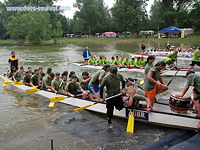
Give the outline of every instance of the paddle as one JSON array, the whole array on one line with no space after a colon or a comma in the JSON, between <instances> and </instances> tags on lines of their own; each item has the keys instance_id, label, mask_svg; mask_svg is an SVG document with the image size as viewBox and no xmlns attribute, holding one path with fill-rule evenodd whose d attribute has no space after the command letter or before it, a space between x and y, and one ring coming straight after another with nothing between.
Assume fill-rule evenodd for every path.
<instances>
[{"instance_id":1,"label":"paddle","mask_svg":"<svg viewBox=\"0 0 200 150\"><path fill-rule=\"evenodd\" d=\"M129 133L133 134L134 130L134 117L133 112L130 112L129 115L127 127L126 132ZM136 81L134 81L134 87L133 87L135 90L136 86Z\"/></svg>"},{"instance_id":2,"label":"paddle","mask_svg":"<svg viewBox=\"0 0 200 150\"><path fill-rule=\"evenodd\" d=\"M49 107L54 107L55 102L58 102L63 100L67 98L68 97L62 96L58 97L56 96L51 98L50 99Z\"/></svg>"},{"instance_id":3,"label":"paddle","mask_svg":"<svg viewBox=\"0 0 200 150\"><path fill-rule=\"evenodd\" d=\"M36 88L31 88L33 89L26 89L25 92L26 94L30 94L40 91L40 90Z\"/></svg>"},{"instance_id":4,"label":"paddle","mask_svg":"<svg viewBox=\"0 0 200 150\"><path fill-rule=\"evenodd\" d=\"M85 109L89 107L99 103L100 102L96 102L92 104L91 104L78 108L74 109L73 111L77 112ZM108 100L119 96L123 94L121 93L118 94L107 98L104 100L107 101Z\"/></svg>"},{"instance_id":5,"label":"paddle","mask_svg":"<svg viewBox=\"0 0 200 150\"><path fill-rule=\"evenodd\" d=\"M129 133L133 134L134 130L134 119L133 112L130 112L129 116L128 121L126 132Z\"/></svg>"}]
</instances>

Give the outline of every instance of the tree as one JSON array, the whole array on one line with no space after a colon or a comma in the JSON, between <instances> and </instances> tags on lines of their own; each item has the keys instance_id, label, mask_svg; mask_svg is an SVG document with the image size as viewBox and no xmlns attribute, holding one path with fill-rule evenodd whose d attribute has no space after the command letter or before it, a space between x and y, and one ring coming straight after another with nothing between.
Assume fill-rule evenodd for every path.
<instances>
[{"instance_id":1,"label":"tree","mask_svg":"<svg viewBox=\"0 0 200 150\"><path fill-rule=\"evenodd\" d=\"M76 31L79 31L80 28L84 29L82 31L83 34L94 34L98 32L103 32L107 30L108 30L109 24L110 23L109 12L107 7L105 7L103 0L76 0L76 2L75 7L79 9L79 11L76 11L75 16L74 14L75 23L80 23L80 25L75 25Z\"/></svg>"},{"instance_id":2,"label":"tree","mask_svg":"<svg viewBox=\"0 0 200 150\"><path fill-rule=\"evenodd\" d=\"M54 44L57 44L57 41L60 36L61 38L63 33L62 26L62 25L60 21L57 21L55 24L55 25L53 29L52 36L54 39Z\"/></svg>"},{"instance_id":3,"label":"tree","mask_svg":"<svg viewBox=\"0 0 200 150\"><path fill-rule=\"evenodd\" d=\"M113 8L111 8L112 17L113 21L117 28L119 32L124 32L128 31L135 32L141 31L139 30L144 27L145 20L146 22L147 20L147 16L145 8L146 4L146 1L130 0L116 0L116 2Z\"/></svg>"}]
</instances>

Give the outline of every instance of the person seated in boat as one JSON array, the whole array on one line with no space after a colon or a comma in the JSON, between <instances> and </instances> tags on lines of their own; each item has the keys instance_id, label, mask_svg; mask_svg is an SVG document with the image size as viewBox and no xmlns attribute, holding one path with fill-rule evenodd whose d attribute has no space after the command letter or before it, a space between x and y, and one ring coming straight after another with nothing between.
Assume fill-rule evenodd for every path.
<instances>
[{"instance_id":1,"label":"person seated in boat","mask_svg":"<svg viewBox=\"0 0 200 150\"><path fill-rule=\"evenodd\" d=\"M45 74L42 67L40 67L39 70L40 76L41 74L41 78L42 80L45 76Z\"/></svg>"},{"instance_id":2,"label":"person seated in boat","mask_svg":"<svg viewBox=\"0 0 200 150\"><path fill-rule=\"evenodd\" d=\"M28 70L31 76L32 75L34 74L32 70L32 67L28 67Z\"/></svg>"},{"instance_id":3,"label":"person seated in boat","mask_svg":"<svg viewBox=\"0 0 200 150\"><path fill-rule=\"evenodd\" d=\"M131 66L129 67L136 67L136 61L134 57L132 57L131 60Z\"/></svg>"},{"instance_id":4,"label":"person seated in boat","mask_svg":"<svg viewBox=\"0 0 200 150\"><path fill-rule=\"evenodd\" d=\"M55 73L55 78L52 80L51 85L53 89L53 92L54 90L56 94L60 94L72 97L73 96L75 95L73 95L68 92L64 90L64 87L63 80L60 79L60 73L56 72L58 73Z\"/></svg>"},{"instance_id":5,"label":"person seated in boat","mask_svg":"<svg viewBox=\"0 0 200 150\"><path fill-rule=\"evenodd\" d=\"M115 60L113 62L114 65L118 67L120 66L121 62L120 57L118 56L116 56Z\"/></svg>"},{"instance_id":6,"label":"person seated in boat","mask_svg":"<svg viewBox=\"0 0 200 150\"><path fill-rule=\"evenodd\" d=\"M22 81L25 74L23 66L20 66L19 70L17 71L13 77L14 82L18 82Z\"/></svg>"},{"instance_id":7,"label":"person seated in boat","mask_svg":"<svg viewBox=\"0 0 200 150\"><path fill-rule=\"evenodd\" d=\"M42 89L52 92L56 93L55 92L54 89L51 85L52 82L54 78L54 73L49 73L51 74L47 74L49 75L43 80L42 85Z\"/></svg>"},{"instance_id":8,"label":"person seated in boat","mask_svg":"<svg viewBox=\"0 0 200 150\"><path fill-rule=\"evenodd\" d=\"M11 78L13 80L12 76L13 77L15 75L16 71L16 67L15 66L11 66L11 69L9 75L8 73L8 78Z\"/></svg>"},{"instance_id":9,"label":"person seated in boat","mask_svg":"<svg viewBox=\"0 0 200 150\"><path fill-rule=\"evenodd\" d=\"M84 99L89 98L89 100L93 101L93 97L91 93L88 91L86 93L85 89L84 91L80 85L79 81L78 83L77 80L78 78L76 76L72 76L72 80L71 81L68 85L67 88L67 92L70 92L68 93L76 97L77 96L78 98L80 94L83 100Z\"/></svg>"},{"instance_id":10,"label":"person seated in boat","mask_svg":"<svg viewBox=\"0 0 200 150\"><path fill-rule=\"evenodd\" d=\"M115 59L114 55L113 57L112 55L110 63L112 65L114 65Z\"/></svg>"},{"instance_id":11,"label":"person seated in boat","mask_svg":"<svg viewBox=\"0 0 200 150\"><path fill-rule=\"evenodd\" d=\"M171 70L175 70L173 69L177 70L177 68L175 64L174 64L176 60L175 59L171 59L171 58L166 57L160 60L163 61L167 64L165 65L168 65L168 68Z\"/></svg>"},{"instance_id":12,"label":"person seated in boat","mask_svg":"<svg viewBox=\"0 0 200 150\"><path fill-rule=\"evenodd\" d=\"M88 85L92 77L91 75L90 77L88 72L83 72L82 75L82 79L80 83L80 85L82 88L82 89L86 91L89 90L88 87Z\"/></svg>"},{"instance_id":13,"label":"person seated in boat","mask_svg":"<svg viewBox=\"0 0 200 150\"><path fill-rule=\"evenodd\" d=\"M50 67L48 68L47 69L47 74L53 73L52 72L52 68Z\"/></svg>"},{"instance_id":14,"label":"person seated in boat","mask_svg":"<svg viewBox=\"0 0 200 150\"><path fill-rule=\"evenodd\" d=\"M62 81L63 80L64 87L68 86L67 85L68 71L63 71L62 75L61 76Z\"/></svg>"},{"instance_id":15,"label":"person seated in boat","mask_svg":"<svg viewBox=\"0 0 200 150\"><path fill-rule=\"evenodd\" d=\"M72 76L76 76L76 73L73 71L71 71L69 75L69 77L68 81L71 81L72 77ZM79 79L77 79L78 81L79 83Z\"/></svg>"},{"instance_id":16,"label":"person seated in boat","mask_svg":"<svg viewBox=\"0 0 200 150\"><path fill-rule=\"evenodd\" d=\"M146 61L142 55L140 62L140 64L142 67L146 67L145 66L147 59Z\"/></svg>"},{"instance_id":17,"label":"person seated in boat","mask_svg":"<svg viewBox=\"0 0 200 150\"><path fill-rule=\"evenodd\" d=\"M23 78L23 83L28 86L31 86L30 82L31 78L31 74L30 71L26 71L25 74L25 76Z\"/></svg>"},{"instance_id":18,"label":"person seated in boat","mask_svg":"<svg viewBox=\"0 0 200 150\"><path fill-rule=\"evenodd\" d=\"M152 110L150 104L150 100L144 96L139 94L137 94L135 86L136 82L137 81L132 78L128 78L127 80L126 78L126 84L127 88L130 88L125 90L127 91L126 94L127 92L126 96L123 96L124 106L124 107L137 108L147 108L147 111L150 112ZM140 101L144 103L141 104L139 103Z\"/></svg>"},{"instance_id":19,"label":"person seated in boat","mask_svg":"<svg viewBox=\"0 0 200 150\"><path fill-rule=\"evenodd\" d=\"M35 86L39 88L41 87L40 77L41 79L41 77L39 73L39 69L35 69L34 72L34 73L31 77L30 84L31 86Z\"/></svg>"},{"instance_id":20,"label":"person seated in boat","mask_svg":"<svg viewBox=\"0 0 200 150\"><path fill-rule=\"evenodd\" d=\"M183 57L187 58L191 58L192 56L192 52L191 54L190 50L187 50L183 55Z\"/></svg>"},{"instance_id":21,"label":"person seated in boat","mask_svg":"<svg viewBox=\"0 0 200 150\"><path fill-rule=\"evenodd\" d=\"M99 66L103 66L104 65L104 61L102 56L101 55L97 61L97 65Z\"/></svg>"},{"instance_id":22,"label":"person seated in boat","mask_svg":"<svg viewBox=\"0 0 200 150\"><path fill-rule=\"evenodd\" d=\"M88 64L91 65L96 65L96 63L97 59L93 56L89 59Z\"/></svg>"},{"instance_id":23,"label":"person seated in boat","mask_svg":"<svg viewBox=\"0 0 200 150\"><path fill-rule=\"evenodd\" d=\"M157 62L155 66L151 68L150 69L147 75L145 75L144 82L144 86L145 96L150 99L150 105L153 109L154 104L156 100L156 95L160 93L162 93L168 90L168 86L165 85L162 79L161 72L161 70L164 70L166 66L166 63L164 61L161 61Z\"/></svg>"},{"instance_id":24,"label":"person seated in boat","mask_svg":"<svg viewBox=\"0 0 200 150\"><path fill-rule=\"evenodd\" d=\"M187 92L191 85L192 86L194 87L193 90L193 97L195 98L193 98L195 106L195 112L198 114L197 117L200 118L200 76L194 73L196 72L192 71L189 71L186 73L187 83L184 88L182 93L175 96L178 97L183 97Z\"/></svg>"},{"instance_id":25,"label":"person seated in boat","mask_svg":"<svg viewBox=\"0 0 200 150\"><path fill-rule=\"evenodd\" d=\"M108 73L110 70L110 65L106 64L107 65L104 65L102 69L96 72L92 77L88 85L88 88L93 95L94 98L97 99L99 98L99 92L100 88L99 86L101 83L107 72Z\"/></svg>"},{"instance_id":26,"label":"person seated in boat","mask_svg":"<svg viewBox=\"0 0 200 150\"><path fill-rule=\"evenodd\" d=\"M131 65L131 59L130 61L128 55L125 60L124 60L122 64L125 66L123 67L130 67Z\"/></svg>"},{"instance_id":27,"label":"person seated in boat","mask_svg":"<svg viewBox=\"0 0 200 150\"><path fill-rule=\"evenodd\" d=\"M189 65L191 66L190 69L191 71L195 65L200 66L200 45L197 49L197 50L194 51L192 58L192 63Z\"/></svg>"},{"instance_id":28,"label":"person seated in boat","mask_svg":"<svg viewBox=\"0 0 200 150\"><path fill-rule=\"evenodd\" d=\"M154 65L153 64L156 58L154 55L149 55L146 62L145 67L145 76L147 76L149 71Z\"/></svg>"},{"instance_id":29,"label":"person seated in boat","mask_svg":"<svg viewBox=\"0 0 200 150\"><path fill-rule=\"evenodd\" d=\"M171 53L168 55L167 56L168 58L175 59L176 65L177 67L178 63L177 61L178 53L178 49L175 50Z\"/></svg>"},{"instance_id":30,"label":"person seated in boat","mask_svg":"<svg viewBox=\"0 0 200 150\"><path fill-rule=\"evenodd\" d=\"M110 62L107 58L106 56L101 56L103 57L103 61L104 63L102 64L110 64Z\"/></svg>"},{"instance_id":31,"label":"person seated in boat","mask_svg":"<svg viewBox=\"0 0 200 150\"><path fill-rule=\"evenodd\" d=\"M19 64L18 58L16 56L16 52L12 51L11 54L11 55L8 60L8 61L10 68L13 66L17 69L16 70L20 69L18 68Z\"/></svg>"},{"instance_id":32,"label":"person seated in boat","mask_svg":"<svg viewBox=\"0 0 200 150\"><path fill-rule=\"evenodd\" d=\"M141 61L141 57L137 57L137 59L135 61L135 67L140 68L142 68Z\"/></svg>"}]
</instances>

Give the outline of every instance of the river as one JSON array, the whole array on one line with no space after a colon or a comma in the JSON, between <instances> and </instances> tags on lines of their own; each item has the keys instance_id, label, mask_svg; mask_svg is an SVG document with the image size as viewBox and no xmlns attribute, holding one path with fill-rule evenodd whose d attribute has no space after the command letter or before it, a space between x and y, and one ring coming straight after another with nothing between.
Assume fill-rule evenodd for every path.
<instances>
[{"instance_id":1,"label":"river","mask_svg":"<svg viewBox=\"0 0 200 150\"><path fill-rule=\"evenodd\" d=\"M90 150L94 149L98 150L121 149L127 149L128 150L137 148L145 144L153 143L168 134L178 130L170 128L135 122L135 133L132 135L126 134L125 130L127 124L127 120L123 120L116 118L113 120L114 128L109 130L106 126L107 125L106 116L87 111L73 112L74 107L59 103L57 103L53 109L48 107L49 100L36 94L26 95L21 91L11 87L4 87L0 86L0 150L45 150L50 149L50 139L54 139L54 146L55 150ZM54 72L61 72L66 70L70 71L74 70L79 78L84 70L92 74L97 71L94 69L85 69L75 66L67 61L68 59L72 61L78 61L82 60L81 54L86 44L66 44L68 45L46 46L24 46L20 47L16 46L0 46L0 69L1 73L7 71L8 66L7 61L11 51L16 51L16 52L21 64L26 68L30 66L34 69L35 68L43 67L45 71L48 67L52 67ZM113 42L115 43L101 44L88 44L91 53L97 55L105 55L109 58L112 56L121 55L126 56L126 52L136 52L139 48L139 43L125 42ZM172 83L169 91L164 94L165 98L174 91L181 91L185 82L185 78L176 78ZM123 72L124 77L143 78L142 74L130 72ZM147 47L151 48L158 47L163 48L166 44L154 43L148 42ZM171 79L169 78L165 78L165 83ZM182 64L188 65L188 62L182 62ZM4 81L0 80L0 84ZM178 46L180 43L176 43Z\"/></svg>"}]
</instances>

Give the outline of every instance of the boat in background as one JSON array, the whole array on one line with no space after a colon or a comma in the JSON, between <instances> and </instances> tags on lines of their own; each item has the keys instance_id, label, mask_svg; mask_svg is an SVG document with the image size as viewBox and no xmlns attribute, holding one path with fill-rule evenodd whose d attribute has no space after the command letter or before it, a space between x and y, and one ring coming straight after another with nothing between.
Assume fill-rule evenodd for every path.
<instances>
[{"instance_id":1,"label":"boat in background","mask_svg":"<svg viewBox=\"0 0 200 150\"><path fill-rule=\"evenodd\" d=\"M133 58L134 57L142 57L146 58L150 55L146 54L139 54L133 53L129 53L127 54ZM192 59L190 56L190 58L178 56L178 60L192 61L190 60ZM167 57L165 56L160 56L154 55L157 57L155 58L161 59Z\"/></svg>"},{"instance_id":2,"label":"boat in background","mask_svg":"<svg viewBox=\"0 0 200 150\"><path fill-rule=\"evenodd\" d=\"M131 72L144 73L144 69L134 68L136 67L129 67L127 68L119 68L118 70L122 72ZM98 69L98 70L102 69L102 66L88 65L82 64L84 63L74 62L73 64L80 67L85 68ZM163 74L168 77L174 76L174 74L178 71L176 70L165 70L164 69ZM186 75L186 72L189 70L186 68L181 68L181 69L177 74L176 76L183 77L187 76ZM200 75L200 72L196 72L196 74Z\"/></svg>"},{"instance_id":3,"label":"boat in background","mask_svg":"<svg viewBox=\"0 0 200 150\"><path fill-rule=\"evenodd\" d=\"M115 109L114 112L114 116L127 119L129 115L130 112L133 112L136 121L140 121L146 123L154 124L164 126L176 128L188 129L193 130L197 130L197 126L199 121L200 120L195 117L196 115L192 113L192 110L188 110L187 112L181 113L174 112L168 104L164 104L156 103L153 111L149 113L144 109L133 109L125 108L120 111L119 111ZM77 98L69 97L60 102L62 103L78 107L84 107L82 106L93 104L94 102L86 100L84 100ZM106 105L102 103L97 103L97 104L87 108L87 110L93 111L99 113L105 114L107 110L106 109ZM50 98L57 96L64 96L50 92L48 92L43 90L39 90L39 91L34 94L36 94L44 97L49 99ZM6 86L10 86L15 87L25 92L25 90L30 89L30 87L23 85L18 85L10 84ZM0 77L3 81L4 77L5 76L1 75L0 76ZM9 83L12 80L8 80Z\"/></svg>"}]
</instances>

